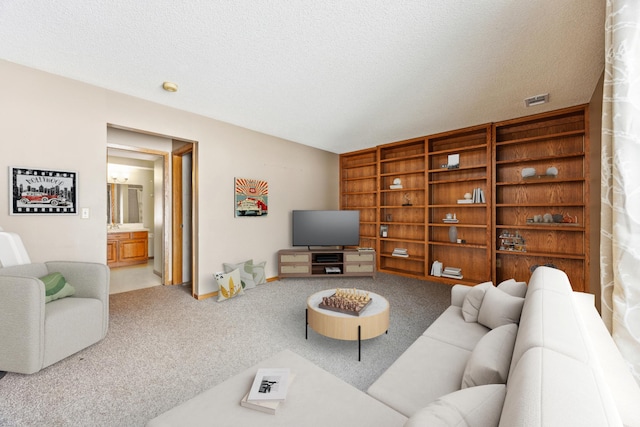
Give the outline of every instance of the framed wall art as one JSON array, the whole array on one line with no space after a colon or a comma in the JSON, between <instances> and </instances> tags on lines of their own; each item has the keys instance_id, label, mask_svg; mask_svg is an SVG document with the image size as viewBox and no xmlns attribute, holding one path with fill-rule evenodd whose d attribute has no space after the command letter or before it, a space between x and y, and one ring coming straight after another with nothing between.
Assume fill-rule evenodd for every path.
<instances>
[{"instance_id":1,"label":"framed wall art","mask_svg":"<svg viewBox=\"0 0 640 427\"><path fill-rule=\"evenodd\" d=\"M77 172L46 169L41 169L17 167L9 167L9 203L11 215L58 215L77 214Z\"/></svg>"},{"instance_id":2,"label":"framed wall art","mask_svg":"<svg viewBox=\"0 0 640 427\"><path fill-rule=\"evenodd\" d=\"M263 216L268 214L268 182L263 180L240 178L235 178L235 217L254 216Z\"/></svg>"}]
</instances>

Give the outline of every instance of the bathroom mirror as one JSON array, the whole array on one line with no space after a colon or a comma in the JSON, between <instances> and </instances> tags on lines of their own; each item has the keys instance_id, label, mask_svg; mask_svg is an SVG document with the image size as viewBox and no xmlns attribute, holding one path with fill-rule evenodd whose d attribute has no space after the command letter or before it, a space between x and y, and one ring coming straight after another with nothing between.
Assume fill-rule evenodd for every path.
<instances>
[{"instance_id":1,"label":"bathroom mirror","mask_svg":"<svg viewBox=\"0 0 640 427\"><path fill-rule=\"evenodd\" d=\"M142 203L143 185L107 183L108 205L108 224L143 223Z\"/></svg>"}]
</instances>

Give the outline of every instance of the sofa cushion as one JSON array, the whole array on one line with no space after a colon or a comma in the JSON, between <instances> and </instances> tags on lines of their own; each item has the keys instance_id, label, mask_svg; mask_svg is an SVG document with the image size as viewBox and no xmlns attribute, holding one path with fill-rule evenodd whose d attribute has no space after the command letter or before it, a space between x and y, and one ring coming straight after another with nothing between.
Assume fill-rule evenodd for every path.
<instances>
[{"instance_id":1,"label":"sofa cushion","mask_svg":"<svg viewBox=\"0 0 640 427\"><path fill-rule=\"evenodd\" d=\"M497 288L513 296L524 298L527 292L527 282L519 282L514 279L508 279L498 284Z\"/></svg>"},{"instance_id":2,"label":"sofa cushion","mask_svg":"<svg viewBox=\"0 0 640 427\"><path fill-rule=\"evenodd\" d=\"M423 408L410 417L404 427L494 427L498 426L507 388L502 384L493 384L463 389L441 397L434 402Z\"/></svg>"},{"instance_id":3,"label":"sofa cushion","mask_svg":"<svg viewBox=\"0 0 640 427\"><path fill-rule=\"evenodd\" d=\"M253 264L252 267L252 274L255 284L258 285L267 283L265 270L266 262L267 261L263 261L263 262Z\"/></svg>"},{"instance_id":4,"label":"sofa cushion","mask_svg":"<svg viewBox=\"0 0 640 427\"><path fill-rule=\"evenodd\" d=\"M480 308L487 288L493 287L493 282L485 282L475 286L468 292L463 301L462 308L462 316L466 322L477 322Z\"/></svg>"},{"instance_id":5,"label":"sofa cushion","mask_svg":"<svg viewBox=\"0 0 640 427\"><path fill-rule=\"evenodd\" d=\"M531 426L595 427L616 426L622 425L614 402L607 386L602 379L586 364L551 350L541 347L529 349L522 357L508 379L508 390L500 420L500 426L508 427Z\"/></svg>"},{"instance_id":6,"label":"sofa cushion","mask_svg":"<svg viewBox=\"0 0 640 427\"><path fill-rule=\"evenodd\" d=\"M218 297L218 301L223 301L235 297L244 293L241 283L240 273L238 269L236 269L229 273L216 273L215 277L219 286Z\"/></svg>"},{"instance_id":7,"label":"sofa cushion","mask_svg":"<svg viewBox=\"0 0 640 427\"><path fill-rule=\"evenodd\" d=\"M423 334L424 335L438 340L470 351L474 349L479 340L490 330L485 326L475 322L466 323L462 315L461 307L455 306L449 306L431 325Z\"/></svg>"},{"instance_id":8,"label":"sofa cushion","mask_svg":"<svg viewBox=\"0 0 640 427\"><path fill-rule=\"evenodd\" d=\"M513 349L518 329L517 325L512 323L495 328L482 337L472 352L470 357L466 365L462 380L461 388L464 388L489 384L502 384L506 383L510 366Z\"/></svg>"},{"instance_id":9,"label":"sofa cushion","mask_svg":"<svg viewBox=\"0 0 640 427\"><path fill-rule=\"evenodd\" d=\"M515 297L494 287L490 287L486 290L478 316L478 323L492 329L506 324L519 322L524 301L524 298Z\"/></svg>"},{"instance_id":10,"label":"sofa cushion","mask_svg":"<svg viewBox=\"0 0 640 427\"><path fill-rule=\"evenodd\" d=\"M75 288L67 282L64 276L58 272L54 272L39 278L45 284L45 304L55 300L71 296L75 293Z\"/></svg>"},{"instance_id":11,"label":"sofa cushion","mask_svg":"<svg viewBox=\"0 0 640 427\"><path fill-rule=\"evenodd\" d=\"M237 269L239 270L242 288L247 289L255 288L256 284L253 274L253 260L249 258L249 260L242 262L234 264L228 263L223 263L224 272L229 273Z\"/></svg>"},{"instance_id":12,"label":"sofa cushion","mask_svg":"<svg viewBox=\"0 0 640 427\"><path fill-rule=\"evenodd\" d=\"M468 350L433 339L423 335L416 340L367 390L368 394L408 417L431 402L444 395L460 389L460 383L465 366L470 354Z\"/></svg>"}]
</instances>

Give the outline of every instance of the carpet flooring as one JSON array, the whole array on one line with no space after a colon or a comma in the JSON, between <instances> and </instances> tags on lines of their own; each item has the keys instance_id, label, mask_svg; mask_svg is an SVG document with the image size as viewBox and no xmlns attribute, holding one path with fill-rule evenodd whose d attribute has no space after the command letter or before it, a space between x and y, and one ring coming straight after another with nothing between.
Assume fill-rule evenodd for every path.
<instances>
[{"instance_id":1,"label":"carpet flooring","mask_svg":"<svg viewBox=\"0 0 640 427\"><path fill-rule=\"evenodd\" d=\"M33 375L9 373L0 381L0 426L143 426L150 419L281 350L290 349L363 391L450 305L450 286L379 273L376 278L334 278L286 279L259 286L232 300L219 302L214 298L198 301L191 297L188 289L178 286L161 286L110 295L110 330L104 340ZM336 287L364 289L386 296L390 303L390 328L388 333L362 342L362 360L358 362L357 342L335 340L319 335L309 328L309 336L305 341L305 309L307 296L315 292Z\"/></svg>"}]
</instances>

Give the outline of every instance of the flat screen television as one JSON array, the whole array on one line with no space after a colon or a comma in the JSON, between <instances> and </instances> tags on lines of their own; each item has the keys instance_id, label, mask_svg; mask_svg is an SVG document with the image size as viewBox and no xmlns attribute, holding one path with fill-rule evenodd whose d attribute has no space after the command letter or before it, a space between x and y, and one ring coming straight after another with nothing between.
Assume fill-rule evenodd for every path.
<instances>
[{"instance_id":1,"label":"flat screen television","mask_svg":"<svg viewBox=\"0 0 640 427\"><path fill-rule=\"evenodd\" d=\"M292 213L292 228L293 246L358 246L360 241L359 224L360 220L359 216L360 212L356 210L294 210Z\"/></svg>"}]
</instances>

